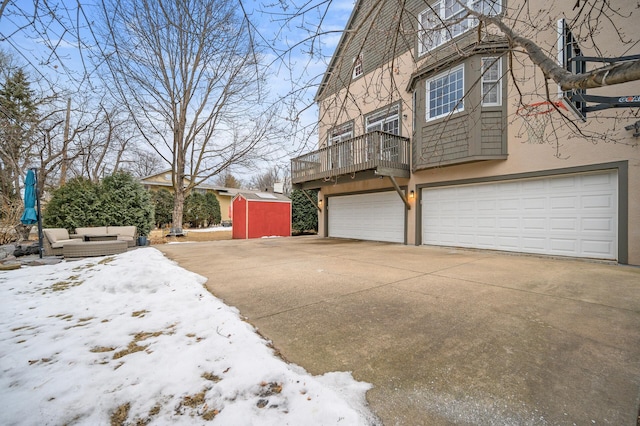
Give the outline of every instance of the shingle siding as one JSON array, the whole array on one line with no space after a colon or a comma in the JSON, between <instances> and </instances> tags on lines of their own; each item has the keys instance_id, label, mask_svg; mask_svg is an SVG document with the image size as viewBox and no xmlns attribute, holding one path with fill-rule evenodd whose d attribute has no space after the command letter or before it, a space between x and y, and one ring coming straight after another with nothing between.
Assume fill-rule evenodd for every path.
<instances>
[{"instance_id":1,"label":"shingle siding","mask_svg":"<svg viewBox=\"0 0 640 426\"><path fill-rule=\"evenodd\" d=\"M355 14L340 47L342 49L334 58L328 79L318 95L318 99L323 99L336 93L340 90L349 86L356 79L352 79L353 59L363 53L363 70L365 75L388 64L392 59L416 48L417 44L417 24L414 11L424 7L424 1L411 0L404 4L405 9L396 1L361 1L359 9ZM369 11L373 3L374 9Z\"/></svg>"},{"instance_id":2,"label":"shingle siding","mask_svg":"<svg viewBox=\"0 0 640 426\"><path fill-rule=\"evenodd\" d=\"M506 136L507 132L505 116L503 109L497 109L490 111L482 111L481 116L482 123L481 140L481 150L480 154L486 156L506 154Z\"/></svg>"}]
</instances>

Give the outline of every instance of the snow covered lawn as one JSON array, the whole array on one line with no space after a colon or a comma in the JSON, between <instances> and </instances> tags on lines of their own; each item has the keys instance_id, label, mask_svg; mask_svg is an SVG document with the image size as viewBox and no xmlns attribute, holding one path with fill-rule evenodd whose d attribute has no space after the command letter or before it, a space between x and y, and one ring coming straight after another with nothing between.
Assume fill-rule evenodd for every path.
<instances>
[{"instance_id":1,"label":"snow covered lawn","mask_svg":"<svg viewBox=\"0 0 640 426\"><path fill-rule=\"evenodd\" d=\"M80 424L84 425L139 424L300 425L364 425L378 423L366 406L365 394L371 385L355 381L349 372L336 372L312 377L300 367L283 362L250 325L242 321L236 309L226 306L204 288L204 278L181 268L153 248L143 248L119 255L0 272L0 397L3 407L0 411L0 424Z\"/></svg>"}]
</instances>

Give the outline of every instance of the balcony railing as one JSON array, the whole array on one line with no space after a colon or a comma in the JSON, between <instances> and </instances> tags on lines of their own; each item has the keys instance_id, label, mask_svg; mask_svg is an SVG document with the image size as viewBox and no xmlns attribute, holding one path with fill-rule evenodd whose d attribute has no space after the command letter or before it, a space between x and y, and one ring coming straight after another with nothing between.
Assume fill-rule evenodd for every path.
<instances>
[{"instance_id":1,"label":"balcony railing","mask_svg":"<svg viewBox=\"0 0 640 426\"><path fill-rule=\"evenodd\" d=\"M306 154L291 160L292 184L301 183L369 170L376 170L384 168L386 172L397 170L399 176L410 169L409 160L409 154L410 146L409 139L396 135L379 131L375 131L334 144Z\"/></svg>"}]
</instances>

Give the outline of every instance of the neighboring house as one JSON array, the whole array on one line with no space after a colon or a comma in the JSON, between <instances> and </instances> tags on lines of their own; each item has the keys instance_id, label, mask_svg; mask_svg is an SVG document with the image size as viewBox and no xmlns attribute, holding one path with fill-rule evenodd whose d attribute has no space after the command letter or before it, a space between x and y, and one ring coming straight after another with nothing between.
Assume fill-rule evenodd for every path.
<instances>
[{"instance_id":1,"label":"neighboring house","mask_svg":"<svg viewBox=\"0 0 640 426\"><path fill-rule=\"evenodd\" d=\"M226 221L231 220L231 201L241 190L234 188L228 188L205 184L200 184L194 188L194 191L199 192L203 194L209 192L214 193L220 205L221 220ZM141 178L140 181L147 190L154 191L165 189L172 192L172 180L171 171L165 171L163 172Z\"/></svg>"},{"instance_id":2,"label":"neighboring house","mask_svg":"<svg viewBox=\"0 0 640 426\"><path fill-rule=\"evenodd\" d=\"M319 190L319 236L431 245L462 247L613 260L638 265L640 261L640 141L626 127L638 121L638 109L613 109L590 113L584 124L561 104L558 108L576 123L576 127L564 120L556 108L543 105L527 110L520 107L546 100L543 75L526 57L511 50L507 40L490 27L478 27L476 20L466 18L454 1L408 0L402 10L397 3L358 0L316 95L319 112L319 149L291 160L293 188ZM509 18L519 10L528 15L514 24L515 30L532 39L554 58L558 51L556 21L573 13L574 2L469 0L469 6ZM593 34L607 56L640 54L636 26L638 11L627 10L610 21L625 37L635 37L635 44L621 44L615 30ZM633 82L592 93L619 96L640 94L640 83ZM607 134L616 144L578 137L575 127L586 133ZM528 27L527 18L553 24L552 30ZM442 21L452 19L456 23L441 31L426 31Z\"/></svg>"}]
</instances>

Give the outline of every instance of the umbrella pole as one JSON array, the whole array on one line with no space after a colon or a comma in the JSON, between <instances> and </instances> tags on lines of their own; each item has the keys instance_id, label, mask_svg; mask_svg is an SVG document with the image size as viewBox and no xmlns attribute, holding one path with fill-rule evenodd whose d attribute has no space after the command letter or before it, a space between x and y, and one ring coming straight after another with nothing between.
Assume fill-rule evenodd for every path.
<instances>
[{"instance_id":1,"label":"umbrella pole","mask_svg":"<svg viewBox=\"0 0 640 426\"><path fill-rule=\"evenodd\" d=\"M42 230L41 209L40 200L38 186L38 177L37 168L31 168L34 172L36 184L35 185L36 202L37 208L38 230L39 257L41 260L43 256L43 234Z\"/></svg>"}]
</instances>

